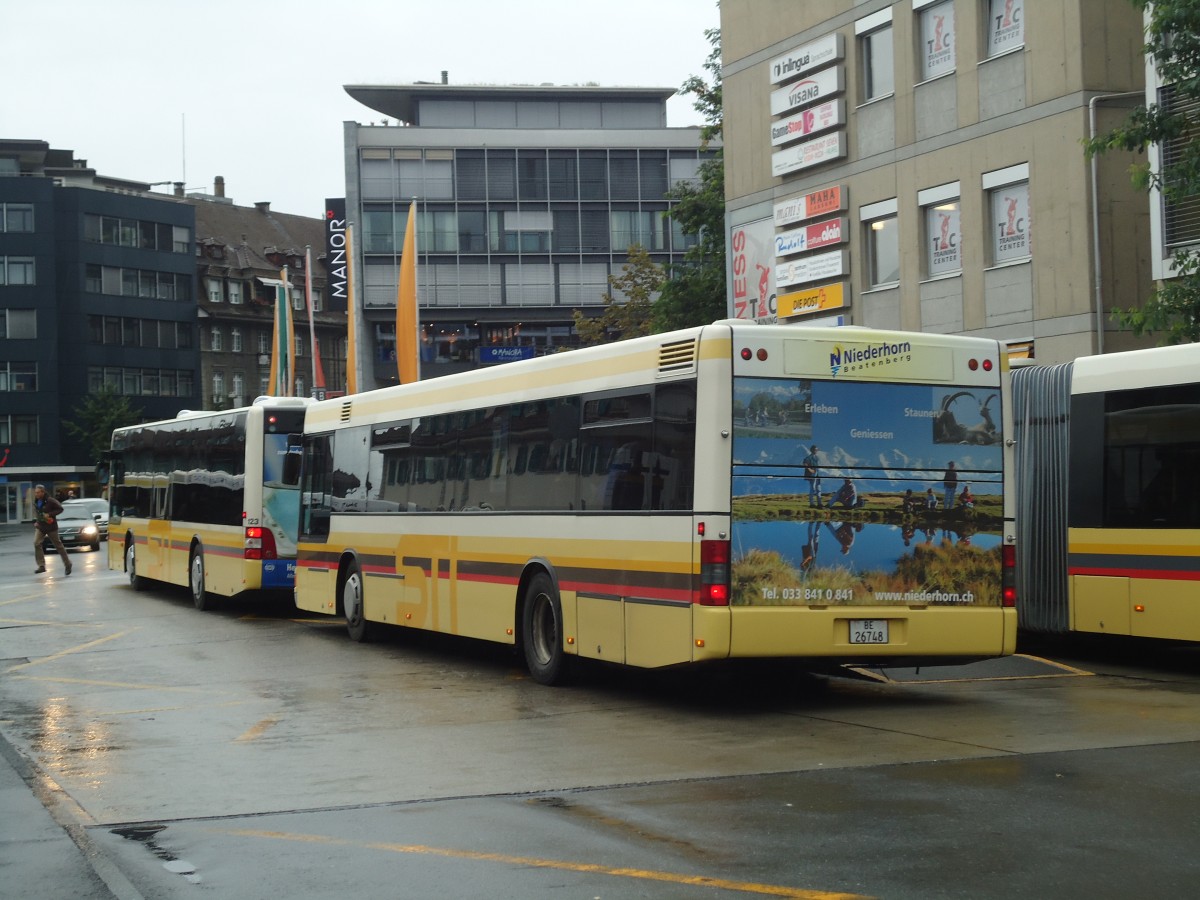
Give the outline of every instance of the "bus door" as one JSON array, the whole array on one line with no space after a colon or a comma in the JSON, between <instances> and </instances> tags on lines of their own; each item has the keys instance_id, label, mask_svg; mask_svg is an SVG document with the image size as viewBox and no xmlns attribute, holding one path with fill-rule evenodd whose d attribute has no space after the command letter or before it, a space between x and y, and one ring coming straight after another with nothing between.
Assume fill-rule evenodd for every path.
<instances>
[{"instance_id":1,"label":"bus door","mask_svg":"<svg viewBox=\"0 0 1200 900\"><path fill-rule=\"evenodd\" d=\"M147 526L145 552L138 554L138 573L154 580L171 581L171 520L167 517L168 487L168 480L166 476L156 476L153 482L150 515Z\"/></svg>"}]
</instances>

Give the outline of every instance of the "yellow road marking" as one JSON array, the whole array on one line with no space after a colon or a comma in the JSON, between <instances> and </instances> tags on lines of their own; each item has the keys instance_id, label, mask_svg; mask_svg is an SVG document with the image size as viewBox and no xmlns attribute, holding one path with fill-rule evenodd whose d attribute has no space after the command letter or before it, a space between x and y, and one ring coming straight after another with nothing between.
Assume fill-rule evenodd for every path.
<instances>
[{"instance_id":1,"label":"yellow road marking","mask_svg":"<svg viewBox=\"0 0 1200 900\"><path fill-rule=\"evenodd\" d=\"M20 669L57 660L69 655L87 650L112 640L123 637L130 632L126 631L117 633L66 649L52 655L13 666L4 671L10 673Z\"/></svg>"},{"instance_id":2,"label":"yellow road marking","mask_svg":"<svg viewBox=\"0 0 1200 900\"><path fill-rule=\"evenodd\" d=\"M279 718L266 718L257 723L241 735L235 739L235 742L243 742L255 740L272 727L278 723Z\"/></svg>"},{"instance_id":3,"label":"yellow road marking","mask_svg":"<svg viewBox=\"0 0 1200 900\"><path fill-rule=\"evenodd\" d=\"M40 601L45 599L45 591L38 591L24 595L1 601L0 606L10 605L16 603L36 600Z\"/></svg>"},{"instance_id":4,"label":"yellow road marking","mask_svg":"<svg viewBox=\"0 0 1200 900\"><path fill-rule=\"evenodd\" d=\"M664 882L802 900L870 900L864 895L801 889L787 886L735 881L651 870L605 866L602 865L417 845L382 843L368 843L360 846L371 849L391 852L483 861L530 867L543 868ZM341 846L355 846L357 842L324 836L253 830L234 830L220 833L241 837L252 837Z\"/></svg>"},{"instance_id":5,"label":"yellow road marking","mask_svg":"<svg viewBox=\"0 0 1200 900\"><path fill-rule=\"evenodd\" d=\"M903 680L895 680L880 672L860 667L850 666L846 667L858 674L881 683L912 685L929 685L959 683L992 682L1023 680L1037 680L1084 676L1093 677L1095 673L1043 658L1022 654L1013 654L1013 656L1041 663L1060 670L1056 673L1000 676L966 677L941 679Z\"/></svg>"},{"instance_id":6,"label":"yellow road marking","mask_svg":"<svg viewBox=\"0 0 1200 900\"><path fill-rule=\"evenodd\" d=\"M155 690L202 694L211 692L212 688L204 687L194 688L173 686L157 684L130 683L115 681L97 680L65 677L43 676L20 675L16 678L23 680L51 683L74 684L87 686L104 687L144 690Z\"/></svg>"}]
</instances>

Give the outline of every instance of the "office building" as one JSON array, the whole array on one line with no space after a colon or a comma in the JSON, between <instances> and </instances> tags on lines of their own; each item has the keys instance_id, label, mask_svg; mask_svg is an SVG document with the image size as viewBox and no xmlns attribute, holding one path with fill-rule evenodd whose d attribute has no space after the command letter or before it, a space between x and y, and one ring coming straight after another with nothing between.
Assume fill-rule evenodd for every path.
<instances>
[{"instance_id":1,"label":"office building","mask_svg":"<svg viewBox=\"0 0 1200 900\"><path fill-rule=\"evenodd\" d=\"M1129 182L1133 154L1113 153L1089 161L1081 142L1118 125L1145 96L1142 12L1125 0L809 0L799 3L722 0L721 15L724 85L727 218L731 239L731 270L759 273L762 280L730 278L734 315L793 323L837 320L874 327L982 335L1009 341L1017 354L1052 363L1140 344L1111 321L1110 310L1140 305L1152 289L1150 201Z\"/></svg>"},{"instance_id":2,"label":"office building","mask_svg":"<svg viewBox=\"0 0 1200 900\"><path fill-rule=\"evenodd\" d=\"M666 194L674 184L695 179L701 158L699 128L668 128L665 103L673 88L451 85L443 74L443 83L396 86L346 86L349 94L380 117L374 121L345 123L348 216L354 229L354 255L364 319L360 342L366 388L395 382L395 312L400 254L411 203L416 201L421 373L422 379L506 359L537 355L576 345L572 311L602 312L609 276L621 274L630 244L641 244L659 264L680 260L690 241L671 222Z\"/></svg>"},{"instance_id":3,"label":"office building","mask_svg":"<svg viewBox=\"0 0 1200 900\"><path fill-rule=\"evenodd\" d=\"M85 396L107 389L126 398L147 418L167 417L198 402L193 208L167 199L147 196L149 185L101 176L71 152L34 140L0 140L0 522L29 519L28 499L33 484L42 482L56 492L96 493L93 452L64 426L73 421Z\"/></svg>"}]
</instances>

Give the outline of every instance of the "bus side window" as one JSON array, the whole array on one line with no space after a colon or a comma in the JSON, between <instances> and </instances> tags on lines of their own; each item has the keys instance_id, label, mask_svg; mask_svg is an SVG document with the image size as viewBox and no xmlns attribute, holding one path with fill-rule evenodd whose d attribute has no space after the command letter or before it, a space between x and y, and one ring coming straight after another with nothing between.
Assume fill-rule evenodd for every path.
<instances>
[{"instance_id":1,"label":"bus side window","mask_svg":"<svg viewBox=\"0 0 1200 900\"><path fill-rule=\"evenodd\" d=\"M303 474L301 488L301 532L305 537L319 539L329 536L332 469L331 439L329 435L317 435L307 439L304 445Z\"/></svg>"}]
</instances>

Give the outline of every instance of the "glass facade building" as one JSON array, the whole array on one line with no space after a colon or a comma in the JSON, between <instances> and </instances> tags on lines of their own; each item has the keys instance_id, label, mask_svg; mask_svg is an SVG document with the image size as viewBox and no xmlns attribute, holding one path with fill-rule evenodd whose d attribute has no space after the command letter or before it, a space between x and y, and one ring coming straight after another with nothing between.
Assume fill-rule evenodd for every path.
<instances>
[{"instance_id":1,"label":"glass facade building","mask_svg":"<svg viewBox=\"0 0 1200 900\"><path fill-rule=\"evenodd\" d=\"M620 275L631 245L639 244L662 266L679 261L694 238L684 236L671 220L668 193L679 182L694 182L702 158L699 128L667 128L665 102L675 91L659 88L435 86L346 87L351 96L386 117L381 123L346 123L347 212L356 234L354 250L363 323L359 343L365 387L395 382L395 313L399 265L410 209L415 200L421 373L422 379L487 364L491 358L536 355L575 345L573 311L602 312L611 274Z\"/></svg>"}]
</instances>

